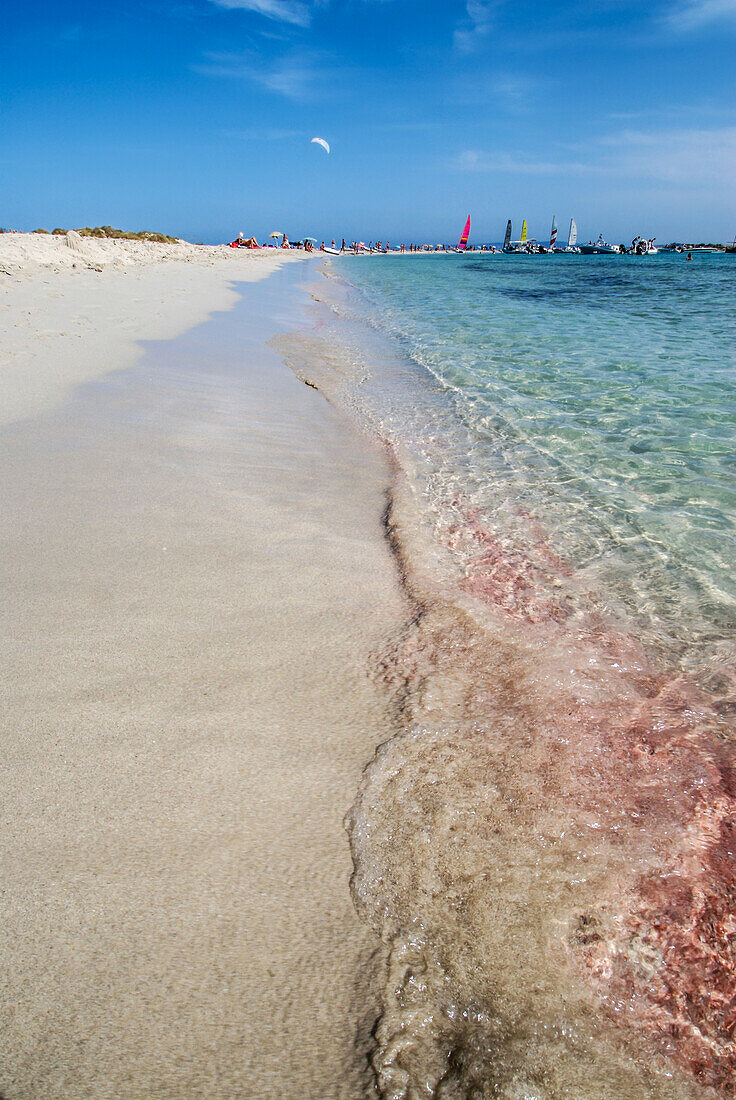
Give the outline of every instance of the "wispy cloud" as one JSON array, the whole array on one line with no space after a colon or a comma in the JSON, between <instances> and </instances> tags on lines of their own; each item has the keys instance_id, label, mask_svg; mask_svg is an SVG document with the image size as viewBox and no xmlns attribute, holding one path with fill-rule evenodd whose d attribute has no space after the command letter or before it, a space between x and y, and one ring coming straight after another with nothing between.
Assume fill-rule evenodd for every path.
<instances>
[{"instance_id":1,"label":"wispy cloud","mask_svg":"<svg viewBox=\"0 0 736 1100\"><path fill-rule=\"evenodd\" d=\"M572 160L549 160L535 159L519 154L504 152L493 152L473 150L463 150L455 160L454 167L461 171L505 174L514 173L522 176L553 175L561 173L575 174L594 173L599 170L594 165Z\"/></svg>"},{"instance_id":2,"label":"wispy cloud","mask_svg":"<svg viewBox=\"0 0 736 1100\"><path fill-rule=\"evenodd\" d=\"M711 23L727 21L736 21L736 0L681 0L678 4L668 10L664 18L666 23L676 31L688 31Z\"/></svg>"},{"instance_id":3,"label":"wispy cloud","mask_svg":"<svg viewBox=\"0 0 736 1100\"><path fill-rule=\"evenodd\" d=\"M204 61L194 66L194 71L206 76L247 81L258 85L273 93L295 99L303 99L313 92L318 81L324 75L313 54L291 52L270 62L253 50L239 53L207 53Z\"/></svg>"},{"instance_id":4,"label":"wispy cloud","mask_svg":"<svg viewBox=\"0 0 736 1100\"><path fill-rule=\"evenodd\" d=\"M598 143L602 157L602 167L620 174L674 185L687 191L711 186L714 190L726 183L730 189L736 172L736 126L727 126L708 129L670 129L652 132L626 130L601 137Z\"/></svg>"},{"instance_id":5,"label":"wispy cloud","mask_svg":"<svg viewBox=\"0 0 736 1100\"><path fill-rule=\"evenodd\" d=\"M238 129L222 130L223 136L229 139L261 143L270 142L292 141L298 139L305 139L305 130L269 128Z\"/></svg>"},{"instance_id":6,"label":"wispy cloud","mask_svg":"<svg viewBox=\"0 0 736 1100\"><path fill-rule=\"evenodd\" d=\"M254 12L269 19L304 27L308 26L311 20L312 10L315 5L303 0L212 0L216 5L229 9L240 9Z\"/></svg>"},{"instance_id":7,"label":"wispy cloud","mask_svg":"<svg viewBox=\"0 0 736 1100\"><path fill-rule=\"evenodd\" d=\"M495 16L503 0L467 0L466 7L466 19L455 29L453 40L454 47L459 53L468 54L477 49L492 31L495 25Z\"/></svg>"},{"instance_id":8,"label":"wispy cloud","mask_svg":"<svg viewBox=\"0 0 736 1100\"><path fill-rule=\"evenodd\" d=\"M513 173L520 176L587 176L675 188L683 192L716 191L730 192L736 171L736 126L710 129L671 129L653 132L622 130L601 137L583 147L565 149L558 146L557 157L540 159L513 152L465 150L454 160L454 167L460 171L505 174Z\"/></svg>"},{"instance_id":9,"label":"wispy cloud","mask_svg":"<svg viewBox=\"0 0 736 1100\"><path fill-rule=\"evenodd\" d=\"M268 19L301 27L308 27L316 10L328 6L330 0L210 0L216 5L226 9L250 11L263 16ZM470 0L471 3L479 3L479 0Z\"/></svg>"},{"instance_id":10,"label":"wispy cloud","mask_svg":"<svg viewBox=\"0 0 736 1100\"><path fill-rule=\"evenodd\" d=\"M315 100L339 96L345 99L365 76L365 71L356 66L338 60L323 51L295 48L281 51L271 58L259 51L251 49L238 52L213 52L205 54L203 60L192 67L194 71L204 76L252 83L271 93L295 100ZM278 137L290 136L290 131L278 131Z\"/></svg>"}]
</instances>

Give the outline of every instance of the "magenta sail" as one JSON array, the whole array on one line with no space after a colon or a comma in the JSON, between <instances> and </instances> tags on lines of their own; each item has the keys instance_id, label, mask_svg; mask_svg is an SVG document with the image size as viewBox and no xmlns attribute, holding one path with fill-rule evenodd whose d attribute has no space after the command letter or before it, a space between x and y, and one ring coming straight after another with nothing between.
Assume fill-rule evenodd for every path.
<instances>
[{"instance_id":1,"label":"magenta sail","mask_svg":"<svg viewBox=\"0 0 736 1100\"><path fill-rule=\"evenodd\" d=\"M470 233L471 217L468 216L462 235L457 245L457 249L466 250Z\"/></svg>"}]
</instances>

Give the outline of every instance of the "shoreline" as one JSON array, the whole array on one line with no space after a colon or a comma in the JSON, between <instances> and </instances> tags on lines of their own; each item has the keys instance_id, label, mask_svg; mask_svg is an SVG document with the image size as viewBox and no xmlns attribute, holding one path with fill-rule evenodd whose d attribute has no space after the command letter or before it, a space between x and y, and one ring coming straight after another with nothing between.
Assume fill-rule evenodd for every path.
<instances>
[{"instance_id":1,"label":"shoreline","mask_svg":"<svg viewBox=\"0 0 736 1100\"><path fill-rule=\"evenodd\" d=\"M225 1095L246 1086L261 1096L393 1096L428 1087L460 1096L481 1084L510 1099L520 1095L704 1100L729 1077L731 1048L709 1063L699 1029L677 1015L679 1001L703 987L698 967L679 965L728 927L728 865L717 839L732 806L729 759L697 724L709 706L691 684L658 663L617 623L566 603L577 582L540 527L534 563L501 546L486 518L457 495L453 525L434 529L422 504L423 471L399 434L384 431L369 407L396 366L389 402L435 401L434 382L402 371L400 351L366 332L341 344L346 319L321 284L295 289L308 269L293 269L247 290L234 309L172 341L152 343L136 366L89 381L62 408L4 429L12 460L2 500L13 529L5 575L18 612L5 633L17 703L8 720L37 713L71 733L76 714L98 775L87 770L79 806L65 805L65 828L80 820L86 846L103 838L87 807L112 759L147 757L153 772L122 795L125 808L158 791L151 817L164 841L147 839L142 878L169 851L177 869L142 899L152 921L143 934L127 901L121 907L123 943L159 944L170 918L154 904L170 890L202 930L200 866L213 867L225 918L199 944L218 976L179 1018L197 944L164 957L163 1035L170 1062L160 1095ZM41 1044L44 1084L16 1094L26 1100L74 1097L70 1084L52 1071L59 1034L70 1050L76 1039L62 1021ZM108 717L125 720L115 753L87 726L86 696L106 698ZM144 962L127 988L113 947L105 973L141 1026L134 994L151 981ZM88 965L105 932L84 922L76 939L59 893L50 906ZM115 1059L92 1011L90 1058L77 1063L93 1081ZM44 894L43 854L33 848L26 895L10 914L12 928L30 917L32 892ZM54 830L36 815L37 774L29 768L15 820ZM218 1038L202 1053L193 1022L204 1004L220 1019ZM244 793L252 813L207 833L213 797L226 814ZM150 1088L149 1047L125 1049L124 1065ZM183 715L183 743L164 725L150 749L141 740L148 722ZM189 808L183 780L204 764L210 787ZM51 749L51 779L68 798L71 762ZM44 662L56 672L40 708L27 705ZM657 951L671 961L653 994L644 978ZM105 669L107 650L90 642L101 623L101 638L124 663ZM159 760L184 762L175 784L167 780ZM33 752L32 741L10 738L16 761ZM119 708L120 688L137 700L129 720ZM247 765L240 753L244 728L256 747ZM685 882L671 912L667 881ZM193 1071L195 1048L210 1078L204 1083ZM240 970L254 955L259 960L249 985ZM156 634L165 641L163 660L149 645ZM143 836L136 809L127 835ZM70 751L75 771L86 762L79 748ZM174 1019L190 1046L177 1047ZM172 820L193 850L184 854ZM74 617L87 603L92 619Z\"/></svg>"},{"instance_id":2,"label":"shoreline","mask_svg":"<svg viewBox=\"0 0 736 1100\"><path fill-rule=\"evenodd\" d=\"M408 613L383 528L387 474L384 455L308 387L297 381L265 343L302 311L301 270L289 268L249 288L232 308L174 340L150 345L134 365L87 381L57 408L3 427L2 532L5 775L0 1017L4 1039L0 1091L7 1100L76 1100L77 1096L226 1097L241 1095L347 1100L374 1095L368 1063L382 947L355 913L349 889L351 858L343 824L366 764L394 721L382 690L365 672Z\"/></svg>"},{"instance_id":3,"label":"shoreline","mask_svg":"<svg viewBox=\"0 0 736 1100\"><path fill-rule=\"evenodd\" d=\"M733 1047L722 1035L724 1009L719 992L710 1008L697 998L712 978L718 989L729 986L729 821L733 806L732 766L718 709L688 677L658 659L616 618L566 602L576 591L574 568L556 554L554 538L535 525L535 560L501 545L489 519L463 501L458 483L452 526L436 529L427 512L436 495L410 446L421 429L413 419L402 445L400 405L406 401L434 400L429 372L417 390L413 369L401 366L405 349L374 333L370 317L359 321L327 287L312 289L320 338L283 348L297 377L315 379L327 397L374 431L394 455L386 528L412 611L406 628L380 656L377 669L397 713L397 734L382 745L366 770L350 818L356 905L390 947L373 1061L382 1096L425 1081L459 1094L478 1081L511 1098L519 1087L548 1096L686 1098L726 1095L733 1070ZM660 954L667 962L650 978L651 960ZM371 402L379 392L384 403L377 418Z\"/></svg>"},{"instance_id":4,"label":"shoreline","mask_svg":"<svg viewBox=\"0 0 736 1100\"><path fill-rule=\"evenodd\" d=\"M239 298L233 284L261 280L287 263L308 259L304 253L280 253L277 249L253 252L221 246L171 245L78 237L75 233L59 237L3 233L0 237L0 313L4 329L0 362L0 425L50 410L79 384L132 365L144 354L140 341L171 339L205 320L216 311L231 309Z\"/></svg>"}]
</instances>

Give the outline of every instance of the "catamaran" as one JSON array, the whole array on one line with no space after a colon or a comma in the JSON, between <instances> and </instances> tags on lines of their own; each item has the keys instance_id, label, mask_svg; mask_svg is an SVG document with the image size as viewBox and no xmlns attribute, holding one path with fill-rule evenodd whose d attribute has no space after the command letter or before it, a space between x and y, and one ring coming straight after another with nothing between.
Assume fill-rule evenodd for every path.
<instances>
[{"instance_id":1,"label":"catamaran","mask_svg":"<svg viewBox=\"0 0 736 1100\"><path fill-rule=\"evenodd\" d=\"M578 254L580 250L577 246L577 238L578 232L576 223L573 217L571 218L570 223L567 246L564 248L555 249L559 253L571 253Z\"/></svg>"},{"instance_id":2,"label":"catamaran","mask_svg":"<svg viewBox=\"0 0 736 1100\"><path fill-rule=\"evenodd\" d=\"M508 221L503 251L507 253L524 254L535 251L536 247L535 242L528 241L527 221L523 219L521 235L519 241L511 241L511 220Z\"/></svg>"},{"instance_id":3,"label":"catamaran","mask_svg":"<svg viewBox=\"0 0 736 1100\"><path fill-rule=\"evenodd\" d=\"M463 232L455 248L455 252L462 252L468 249L467 248L470 233L471 219L469 214Z\"/></svg>"}]
</instances>

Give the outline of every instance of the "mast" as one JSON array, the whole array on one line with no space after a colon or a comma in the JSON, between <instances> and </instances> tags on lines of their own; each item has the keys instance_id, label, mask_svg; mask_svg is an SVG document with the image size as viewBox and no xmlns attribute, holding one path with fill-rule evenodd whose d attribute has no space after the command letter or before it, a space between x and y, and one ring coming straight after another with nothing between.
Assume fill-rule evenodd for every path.
<instances>
[{"instance_id":1,"label":"mast","mask_svg":"<svg viewBox=\"0 0 736 1100\"><path fill-rule=\"evenodd\" d=\"M522 228L520 240L521 245L527 243L527 223L525 219L524 219L522 224Z\"/></svg>"},{"instance_id":2,"label":"mast","mask_svg":"<svg viewBox=\"0 0 736 1100\"><path fill-rule=\"evenodd\" d=\"M570 225L568 241L568 248L575 247L577 240L577 227L574 218L571 218Z\"/></svg>"},{"instance_id":3,"label":"mast","mask_svg":"<svg viewBox=\"0 0 736 1100\"><path fill-rule=\"evenodd\" d=\"M549 248L552 249L555 247L557 238L557 225L556 218L557 217L553 216L552 223Z\"/></svg>"},{"instance_id":4,"label":"mast","mask_svg":"<svg viewBox=\"0 0 736 1100\"><path fill-rule=\"evenodd\" d=\"M512 232L512 222L510 218L507 223L507 224L503 246L504 250L507 250L510 244Z\"/></svg>"},{"instance_id":5,"label":"mast","mask_svg":"<svg viewBox=\"0 0 736 1100\"><path fill-rule=\"evenodd\" d=\"M470 232L471 218L469 214L462 235L456 247L463 250L466 250Z\"/></svg>"}]
</instances>

